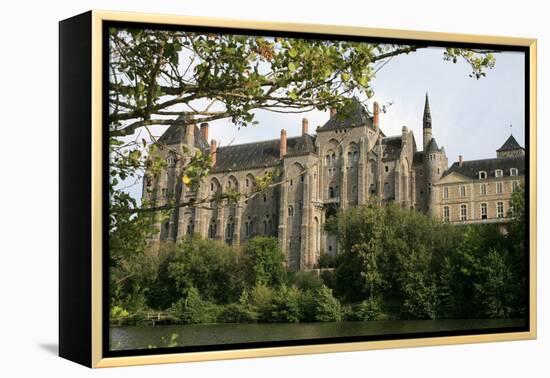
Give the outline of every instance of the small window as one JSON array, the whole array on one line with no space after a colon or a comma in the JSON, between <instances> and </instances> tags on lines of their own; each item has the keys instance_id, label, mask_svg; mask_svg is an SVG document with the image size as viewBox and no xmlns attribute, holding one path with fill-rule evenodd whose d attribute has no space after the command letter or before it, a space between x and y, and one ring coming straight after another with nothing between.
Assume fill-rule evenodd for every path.
<instances>
[{"instance_id":1,"label":"small window","mask_svg":"<svg viewBox=\"0 0 550 378\"><path fill-rule=\"evenodd\" d=\"M330 186L332 187L329 187L329 198L334 198L335 196L335 192L334 187Z\"/></svg>"},{"instance_id":2,"label":"small window","mask_svg":"<svg viewBox=\"0 0 550 378\"><path fill-rule=\"evenodd\" d=\"M501 169L497 169L496 171L495 169L495 177L497 177L498 178L503 176L503 171Z\"/></svg>"},{"instance_id":3,"label":"small window","mask_svg":"<svg viewBox=\"0 0 550 378\"><path fill-rule=\"evenodd\" d=\"M293 179L290 179L289 184L289 186L293 186Z\"/></svg>"},{"instance_id":4,"label":"small window","mask_svg":"<svg viewBox=\"0 0 550 378\"><path fill-rule=\"evenodd\" d=\"M480 171L478 174L479 179L485 179L487 178L487 174L486 171Z\"/></svg>"},{"instance_id":5,"label":"small window","mask_svg":"<svg viewBox=\"0 0 550 378\"><path fill-rule=\"evenodd\" d=\"M267 195L265 194L263 194L263 202L266 202L267 200Z\"/></svg>"},{"instance_id":6,"label":"small window","mask_svg":"<svg viewBox=\"0 0 550 378\"><path fill-rule=\"evenodd\" d=\"M482 203L480 206L480 216L483 220L487 219L487 205L486 203Z\"/></svg>"},{"instance_id":7,"label":"small window","mask_svg":"<svg viewBox=\"0 0 550 378\"><path fill-rule=\"evenodd\" d=\"M503 191L503 184L502 182L498 182L497 184L496 182L496 193L501 194Z\"/></svg>"},{"instance_id":8,"label":"small window","mask_svg":"<svg viewBox=\"0 0 550 378\"><path fill-rule=\"evenodd\" d=\"M450 220L450 210L449 206L445 206L443 209L443 218L444 222L449 222Z\"/></svg>"},{"instance_id":9,"label":"small window","mask_svg":"<svg viewBox=\"0 0 550 378\"><path fill-rule=\"evenodd\" d=\"M331 156L327 155L325 157L325 164L328 165L330 164L330 157Z\"/></svg>"},{"instance_id":10,"label":"small window","mask_svg":"<svg viewBox=\"0 0 550 378\"><path fill-rule=\"evenodd\" d=\"M450 188L446 187L444 189L443 195L444 199L448 199L449 197L449 189Z\"/></svg>"},{"instance_id":11,"label":"small window","mask_svg":"<svg viewBox=\"0 0 550 378\"><path fill-rule=\"evenodd\" d=\"M466 197L466 186L461 186L460 189L460 196L462 197Z\"/></svg>"},{"instance_id":12,"label":"small window","mask_svg":"<svg viewBox=\"0 0 550 378\"><path fill-rule=\"evenodd\" d=\"M518 169L516 168L511 168L510 171L510 176L517 176L518 174Z\"/></svg>"},{"instance_id":13,"label":"small window","mask_svg":"<svg viewBox=\"0 0 550 378\"><path fill-rule=\"evenodd\" d=\"M294 215L294 210L292 206L289 206L288 209L288 216L291 217Z\"/></svg>"},{"instance_id":14,"label":"small window","mask_svg":"<svg viewBox=\"0 0 550 378\"><path fill-rule=\"evenodd\" d=\"M387 164L385 167L385 172L389 172L389 167Z\"/></svg>"},{"instance_id":15,"label":"small window","mask_svg":"<svg viewBox=\"0 0 550 378\"><path fill-rule=\"evenodd\" d=\"M302 182L303 184L304 180L304 175L303 173L300 177L300 182Z\"/></svg>"},{"instance_id":16,"label":"small window","mask_svg":"<svg viewBox=\"0 0 550 378\"><path fill-rule=\"evenodd\" d=\"M481 184L480 185L480 194L481 196L485 196L487 192L487 187L485 183Z\"/></svg>"},{"instance_id":17,"label":"small window","mask_svg":"<svg viewBox=\"0 0 550 378\"><path fill-rule=\"evenodd\" d=\"M497 217L499 218L503 218L504 216L504 203L502 202L498 202L497 205Z\"/></svg>"},{"instance_id":18,"label":"small window","mask_svg":"<svg viewBox=\"0 0 550 378\"><path fill-rule=\"evenodd\" d=\"M467 219L467 206L466 204L462 204L461 206L460 204L460 220L462 221L466 221Z\"/></svg>"},{"instance_id":19,"label":"small window","mask_svg":"<svg viewBox=\"0 0 550 378\"><path fill-rule=\"evenodd\" d=\"M517 192L519 188L519 182L517 181L513 181L512 184L512 190L513 192Z\"/></svg>"},{"instance_id":20,"label":"small window","mask_svg":"<svg viewBox=\"0 0 550 378\"><path fill-rule=\"evenodd\" d=\"M248 189L249 185L249 181L248 177L245 181L245 185Z\"/></svg>"},{"instance_id":21,"label":"small window","mask_svg":"<svg viewBox=\"0 0 550 378\"><path fill-rule=\"evenodd\" d=\"M215 184L211 183L210 188L211 191L214 191L214 185Z\"/></svg>"}]
</instances>

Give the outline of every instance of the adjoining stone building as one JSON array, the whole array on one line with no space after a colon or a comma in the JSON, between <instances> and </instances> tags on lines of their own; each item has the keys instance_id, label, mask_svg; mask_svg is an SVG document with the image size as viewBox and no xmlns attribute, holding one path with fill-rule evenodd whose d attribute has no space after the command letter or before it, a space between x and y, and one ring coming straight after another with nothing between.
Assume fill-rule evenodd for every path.
<instances>
[{"instance_id":1,"label":"adjoining stone building","mask_svg":"<svg viewBox=\"0 0 550 378\"><path fill-rule=\"evenodd\" d=\"M525 169L525 151L511 135L502 147L497 149L497 158L468 161L463 161L462 156L459 156L459 161L454 163L434 185L436 193L436 215L447 222L463 224L472 223L504 223L508 221L513 209L511 205L512 194L519 189L520 185L524 185Z\"/></svg>"},{"instance_id":2,"label":"adjoining stone building","mask_svg":"<svg viewBox=\"0 0 550 378\"><path fill-rule=\"evenodd\" d=\"M155 152L167 161L166 169L156 177L146 173L143 198L158 206L174 200L185 202L210 199L230 188L243 194L242 200L230 205L213 201L205 206L184 206L172 212L169 219L156 225L160 231L153 242L176 240L192 233L237 245L256 235L277 236L289 267L294 270L314 268L321 253L335 255L338 251L337 240L323 231L325 220L342 209L359 205L374 197L383 202L394 201L404 208L414 209L454 223L477 221L505 221L511 193L524 178L524 151L512 137L499 150L497 158L470 162L460 161L449 168L445 149L438 145L432 133L432 121L429 101L426 95L423 119L422 151L418 150L413 132L403 125L401 135L386 136L379 125L379 105L375 102L371 114L357 100L344 117L331 110L330 119L313 134L309 133L308 119L302 119L302 135L289 137L283 128L279 139L217 147L216 141L208 142L209 124L180 126L172 125L157 142L164 147ZM211 155L213 164L210 176L194 191L186 188L181 179L186 163L179 153L184 145L193 155L196 149ZM255 178L274 170L278 172L277 185L252 196L247 195L254 190ZM459 216L463 205L467 206L466 219ZM485 195L478 194L480 184L486 184ZM486 203L486 214L477 210Z\"/></svg>"}]
</instances>

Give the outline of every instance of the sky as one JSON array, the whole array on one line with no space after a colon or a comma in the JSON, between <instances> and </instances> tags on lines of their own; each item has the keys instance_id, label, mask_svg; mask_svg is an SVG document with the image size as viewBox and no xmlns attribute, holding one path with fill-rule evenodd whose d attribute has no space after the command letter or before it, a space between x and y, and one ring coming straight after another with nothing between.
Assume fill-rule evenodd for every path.
<instances>
[{"instance_id":1,"label":"sky","mask_svg":"<svg viewBox=\"0 0 550 378\"><path fill-rule=\"evenodd\" d=\"M432 118L432 133L440 147L444 145L450 166L461 154L465 161L496 157L496 151L512 133L520 145L524 146L524 94L524 54L520 52L503 52L495 54L496 62L495 67L487 72L487 76L477 80L468 76L471 71L469 65L460 61L455 64L443 60L443 48L426 48L407 55L397 56L382 68L371 83L375 93L368 108L372 109L372 101L377 101L381 104L392 103L387 112L380 115L380 127L387 136L400 135L403 125L413 130L418 149L422 147L422 120L426 93L428 93ZM239 129L227 119L210 122L209 138L218 140L218 146L238 144L270 139L278 139L282 128L286 129L288 137L300 135L302 117L309 119L309 132L314 133L315 128L324 124L329 118L328 112L313 111L299 114L280 114L261 110L256 112L257 125ZM141 183L126 181L127 191L138 200L141 196ZM163 128L154 128L154 133L161 135Z\"/></svg>"},{"instance_id":2,"label":"sky","mask_svg":"<svg viewBox=\"0 0 550 378\"><path fill-rule=\"evenodd\" d=\"M422 119L426 92L429 96L432 118L432 132L439 146L444 146L450 163L458 160L458 155L463 155L464 160L471 160L495 157L496 151L512 133L520 144L524 146L524 54L517 52L496 53L496 66L487 72L487 76L478 80L469 77L470 69L466 63L459 62L455 64L443 60L443 48L429 48L404 56L396 57L379 71L372 83L375 93L373 99L381 104L392 102L385 114L380 115L380 127L386 135L400 135L403 125L413 130L417 144L421 149L422 141ZM210 123L210 138L218 140L218 145L235 144L279 138L281 129L285 128L289 136L301 135L301 118L309 118L309 130L312 134L316 127L325 123L329 117L328 112L313 111L301 114L281 114L258 110L256 118L260 122L257 126L238 129L227 120L221 120Z\"/></svg>"}]
</instances>

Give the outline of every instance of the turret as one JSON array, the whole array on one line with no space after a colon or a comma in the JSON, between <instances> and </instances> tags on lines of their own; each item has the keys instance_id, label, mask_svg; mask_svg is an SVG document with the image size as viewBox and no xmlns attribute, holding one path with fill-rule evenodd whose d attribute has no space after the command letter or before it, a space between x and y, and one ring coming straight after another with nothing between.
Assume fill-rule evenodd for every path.
<instances>
[{"instance_id":1,"label":"turret","mask_svg":"<svg viewBox=\"0 0 550 378\"><path fill-rule=\"evenodd\" d=\"M425 104L423 116L423 150L426 152L427 147L430 142L432 138L432 121L430 107L429 102L428 95L426 92Z\"/></svg>"}]
</instances>

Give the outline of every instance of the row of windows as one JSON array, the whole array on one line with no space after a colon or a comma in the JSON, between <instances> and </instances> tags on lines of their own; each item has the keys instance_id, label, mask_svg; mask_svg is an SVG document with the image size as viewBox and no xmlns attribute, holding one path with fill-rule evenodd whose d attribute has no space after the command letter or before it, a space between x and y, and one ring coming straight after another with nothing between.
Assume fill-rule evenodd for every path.
<instances>
[{"instance_id":1,"label":"row of windows","mask_svg":"<svg viewBox=\"0 0 550 378\"><path fill-rule=\"evenodd\" d=\"M357 151L348 151L347 156L348 158L348 162L355 163L359 160L359 155ZM325 157L325 165L329 166L331 165L335 165L336 163L336 154L332 153L333 154L327 154Z\"/></svg>"},{"instance_id":2,"label":"row of windows","mask_svg":"<svg viewBox=\"0 0 550 378\"><path fill-rule=\"evenodd\" d=\"M459 209L460 221L468 221L468 204L461 204ZM480 212L479 215L479 219L488 219L488 203L481 203L479 208ZM504 218L504 202L500 201L496 203L496 212L497 218ZM449 206L443 206L443 219L445 222L449 222L451 218L451 210ZM511 213L513 212L513 208L510 203L509 208L509 212Z\"/></svg>"},{"instance_id":3,"label":"row of windows","mask_svg":"<svg viewBox=\"0 0 550 378\"><path fill-rule=\"evenodd\" d=\"M509 171L509 176L518 176L519 172L520 171L516 168L510 168ZM479 171L478 174L478 179L487 179L488 175L486 171ZM495 176L496 178L503 177L505 172L501 169L497 169L496 171L495 169Z\"/></svg>"},{"instance_id":4,"label":"row of windows","mask_svg":"<svg viewBox=\"0 0 550 378\"><path fill-rule=\"evenodd\" d=\"M479 185L479 195L484 196L487 194L487 187L489 184L483 183ZM458 189L460 197L466 197L468 193L467 186L462 185ZM498 181L495 185L495 193L499 194L503 194L503 183ZM450 187L443 187L443 198L448 200L450 193ZM519 181L512 181L512 192L517 192L519 188Z\"/></svg>"}]
</instances>

